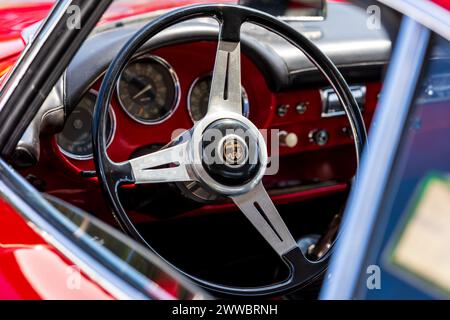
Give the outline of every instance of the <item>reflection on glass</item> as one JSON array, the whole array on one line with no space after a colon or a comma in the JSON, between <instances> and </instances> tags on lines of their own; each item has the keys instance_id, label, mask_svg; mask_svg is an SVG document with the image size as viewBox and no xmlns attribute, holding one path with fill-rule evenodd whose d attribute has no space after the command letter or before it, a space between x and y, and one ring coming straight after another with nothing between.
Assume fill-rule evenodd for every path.
<instances>
[{"instance_id":1,"label":"reflection on glass","mask_svg":"<svg viewBox=\"0 0 450 320\"><path fill-rule=\"evenodd\" d=\"M48 199L71 223L72 229L72 234L76 237L78 241L89 247L94 256L112 269L117 274L139 289L143 290L151 297L155 299L200 299L205 298L204 294L176 273L160 259L139 245L116 230L93 217L88 215L76 208L53 197L48 197ZM107 255L95 249L99 244L106 249Z\"/></svg>"}]
</instances>

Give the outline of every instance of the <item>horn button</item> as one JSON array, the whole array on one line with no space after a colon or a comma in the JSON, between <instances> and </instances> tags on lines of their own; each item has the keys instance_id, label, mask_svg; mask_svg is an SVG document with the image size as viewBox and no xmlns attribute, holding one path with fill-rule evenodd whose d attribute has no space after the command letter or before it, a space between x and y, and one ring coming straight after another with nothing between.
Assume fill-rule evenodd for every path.
<instances>
[{"instance_id":1,"label":"horn button","mask_svg":"<svg viewBox=\"0 0 450 320\"><path fill-rule=\"evenodd\" d=\"M253 179L257 174L260 167L259 150L258 138L245 124L233 119L223 119L213 123L204 130L202 137L202 164L207 173L218 182L225 185L234 186L242 185Z\"/></svg>"}]
</instances>

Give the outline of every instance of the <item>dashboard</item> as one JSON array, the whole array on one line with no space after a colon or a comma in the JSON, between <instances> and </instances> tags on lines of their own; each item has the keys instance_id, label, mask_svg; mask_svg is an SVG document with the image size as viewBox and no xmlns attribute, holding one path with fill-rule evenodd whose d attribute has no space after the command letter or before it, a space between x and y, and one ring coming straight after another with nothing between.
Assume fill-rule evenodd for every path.
<instances>
[{"instance_id":1,"label":"dashboard","mask_svg":"<svg viewBox=\"0 0 450 320\"><path fill-rule=\"evenodd\" d=\"M265 177L264 182L276 203L287 203L346 191L355 171L356 163L352 137L348 121L334 92L302 53L261 28L249 25L244 27L242 38L242 92L243 112L259 129L274 129L278 131L280 164L276 174ZM206 114L217 43L217 26L209 21L200 20L181 24L171 28L148 42L128 64L122 72L116 87L107 116L108 155L115 162L124 161L160 149L182 130L189 129ZM60 133L42 136L40 143L40 160L35 167L22 170L25 177L39 189L75 204L88 211L108 211L103 201L97 201L101 195L92 158L91 125L94 105L104 72L118 51L129 38L145 22L138 20L126 25L115 25L99 30L87 40L67 70L64 79L64 99L65 123ZM390 40L382 30L370 32L365 29L365 13L344 4L331 4L327 21L302 23L291 22L293 26L316 43L337 65L351 87L352 92L360 106L367 126L369 127L381 90L381 76L390 54ZM202 211L227 210L227 204L215 206L189 205L183 208L188 213ZM139 197L128 200L131 210L148 213L152 208L133 205L146 201ZM350 13L355 17L350 26L343 22L342 18Z\"/></svg>"},{"instance_id":2,"label":"dashboard","mask_svg":"<svg viewBox=\"0 0 450 320\"><path fill-rule=\"evenodd\" d=\"M140 153L139 148L149 149L166 144L176 130L188 129L205 115L211 82L211 74L214 63L216 43L204 41L200 42L165 47L133 59L122 73L110 107L107 125L108 151L112 159L116 161L127 160ZM243 56L242 69L243 103L244 113L261 129L276 129L290 137L296 136L281 143L281 155L293 154L347 145L352 146L352 139L345 114L331 89L326 86L315 89L303 89L277 93L271 91L264 77L256 65L250 58ZM63 131L56 135L56 144L69 161L83 170L93 170L90 128L96 96L100 83L100 78L83 96L66 121ZM351 88L363 111L365 118L369 125L381 88L379 82L369 81L364 83L352 84ZM190 64L184 63L184 59L188 59Z\"/></svg>"},{"instance_id":3,"label":"dashboard","mask_svg":"<svg viewBox=\"0 0 450 320\"><path fill-rule=\"evenodd\" d=\"M205 73L202 69L198 75L187 88L184 81L182 87L176 70L163 57L152 54L143 54L134 58L122 72L116 87L115 104L116 108L110 107L106 126L107 146L110 146L115 136L117 121L115 109L120 108L121 118L126 116L138 124L156 128L162 123L166 121L177 112L179 106L186 108L192 124L200 120L206 115L212 78L212 70L205 68ZM67 119L63 131L56 135L56 143L63 154L72 160L87 160L92 159L91 127L92 117L97 95L96 89L91 88L81 99ZM243 86L242 95L243 115L249 116L250 105L247 92ZM197 46L199 50L211 51L211 46L196 44L184 50L194 50ZM208 58L203 54L202 57L192 57L194 64ZM173 48L169 51L183 50L181 48ZM186 72L181 66L178 71ZM181 104L181 98L186 99Z\"/></svg>"}]
</instances>

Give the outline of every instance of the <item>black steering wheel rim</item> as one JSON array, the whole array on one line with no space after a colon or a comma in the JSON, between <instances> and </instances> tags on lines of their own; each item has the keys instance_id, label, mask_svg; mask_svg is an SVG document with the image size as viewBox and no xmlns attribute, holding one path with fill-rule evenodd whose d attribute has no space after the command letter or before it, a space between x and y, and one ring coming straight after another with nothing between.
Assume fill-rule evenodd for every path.
<instances>
[{"instance_id":1,"label":"black steering wheel rim","mask_svg":"<svg viewBox=\"0 0 450 320\"><path fill-rule=\"evenodd\" d=\"M94 112L92 128L94 161L101 186L112 209L114 216L123 230L157 254L156 250L144 239L127 215L120 202L118 191L119 185L133 182L132 170L129 163L115 163L110 160L106 152L104 125L113 93L120 75L127 63L138 51L141 46L155 35L171 26L187 20L203 17L213 17L221 24L220 41L240 41L240 27L245 22L253 23L265 28L279 35L303 52L328 80L336 92L350 121L358 162L366 141L366 130L360 110L345 80L332 62L309 40L287 24L268 14L249 8L233 5L196 5L175 10L147 24L134 35L125 45L112 62L104 77L99 92ZM259 296L285 293L298 288L307 284L318 276L325 270L330 252L318 261L310 261L305 258L305 253L299 249L289 251L282 257L290 272L289 278L282 282L266 286L247 288L226 286L197 278L172 265L176 269L198 284L210 290L227 294L247 296ZM168 261L159 255L163 260Z\"/></svg>"}]
</instances>

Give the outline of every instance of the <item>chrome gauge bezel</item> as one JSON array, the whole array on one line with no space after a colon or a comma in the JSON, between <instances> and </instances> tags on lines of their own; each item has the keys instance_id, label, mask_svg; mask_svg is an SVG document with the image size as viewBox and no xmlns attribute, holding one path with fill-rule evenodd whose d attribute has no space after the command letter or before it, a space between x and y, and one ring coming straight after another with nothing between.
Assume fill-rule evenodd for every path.
<instances>
[{"instance_id":1,"label":"chrome gauge bezel","mask_svg":"<svg viewBox=\"0 0 450 320\"><path fill-rule=\"evenodd\" d=\"M201 120L194 120L191 107L191 98L192 92L197 83L203 80L208 77L212 77L212 71L211 73L205 74L202 75L196 78L192 83L189 89L187 97L187 110L191 120L194 123L196 123ZM249 117L250 109L250 105L248 95L243 85L241 85L242 90L243 110L243 115L247 118Z\"/></svg>"},{"instance_id":2,"label":"chrome gauge bezel","mask_svg":"<svg viewBox=\"0 0 450 320\"><path fill-rule=\"evenodd\" d=\"M145 54L144 55L140 55L133 58L128 62L126 67L122 71L117 81L116 86L116 94L119 104L124 112L134 121L141 124L146 125L153 125L158 124L164 121L173 115L178 107L180 103L181 93L181 87L179 79L174 69L167 61L160 57L155 55ZM154 120L143 120L138 118L126 109L125 104L121 99L120 86L122 75L126 68L131 64L141 60L149 60L149 59L163 66L169 73L171 77L174 88L174 92L175 96L173 100L174 101L168 113L164 115L164 116Z\"/></svg>"},{"instance_id":3,"label":"chrome gauge bezel","mask_svg":"<svg viewBox=\"0 0 450 320\"><path fill-rule=\"evenodd\" d=\"M58 143L58 139L54 139L56 140L56 144L61 153L65 156L71 159L76 160L84 161L93 159L93 153L91 153L87 155L79 155L75 154L63 149ZM109 147L114 139L114 138L116 131L116 116L114 110L113 111L111 104L108 109L108 111L111 123L111 132L109 136L108 135L108 140L106 144L107 148ZM98 93L96 90L92 89L87 92L93 94L97 97L98 97ZM91 115L92 117L93 115L93 110ZM59 134L63 132L61 130L61 132Z\"/></svg>"}]
</instances>

